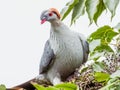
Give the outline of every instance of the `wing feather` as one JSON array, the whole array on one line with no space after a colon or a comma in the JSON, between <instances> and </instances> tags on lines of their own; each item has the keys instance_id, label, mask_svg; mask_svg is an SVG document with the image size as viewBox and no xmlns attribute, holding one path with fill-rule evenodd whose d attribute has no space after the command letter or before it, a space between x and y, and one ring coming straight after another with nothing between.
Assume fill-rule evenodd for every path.
<instances>
[{"instance_id":1,"label":"wing feather","mask_svg":"<svg viewBox=\"0 0 120 90\"><path fill-rule=\"evenodd\" d=\"M39 70L39 74L46 72L53 62L55 55L53 51L53 50L50 45L49 41L48 39L45 45L44 50L40 63Z\"/></svg>"},{"instance_id":2,"label":"wing feather","mask_svg":"<svg viewBox=\"0 0 120 90\"><path fill-rule=\"evenodd\" d=\"M81 34L79 34L79 38L82 44L83 50L83 56L84 54L83 59L83 63L87 61L89 52L89 45L85 37Z\"/></svg>"}]
</instances>

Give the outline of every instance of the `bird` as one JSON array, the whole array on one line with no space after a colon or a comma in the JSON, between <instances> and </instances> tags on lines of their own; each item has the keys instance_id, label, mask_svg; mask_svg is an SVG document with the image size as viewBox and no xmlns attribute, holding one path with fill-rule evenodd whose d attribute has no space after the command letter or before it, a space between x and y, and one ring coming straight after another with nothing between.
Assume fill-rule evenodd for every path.
<instances>
[{"instance_id":1,"label":"bird","mask_svg":"<svg viewBox=\"0 0 120 90\"><path fill-rule=\"evenodd\" d=\"M46 79L52 83L54 85L61 83L78 68L84 63L87 61L89 52L89 45L86 39L83 34L79 33L76 32L72 30L66 25L61 21L61 16L59 12L56 8L50 8L48 9L43 11L40 16L41 24L44 24L45 22L49 22L51 26L50 31L50 36L48 40L46 42L44 48L43 54L40 61L39 68L39 75L37 78L41 80L42 79Z\"/></svg>"},{"instance_id":2,"label":"bird","mask_svg":"<svg viewBox=\"0 0 120 90\"><path fill-rule=\"evenodd\" d=\"M37 80L41 80L41 81L46 79L48 81L52 84L54 85L59 84L65 81L67 77L68 77L75 72L75 70L81 66L81 65L87 61L89 52L89 45L86 39L83 34L75 32L72 30L66 25L61 21L61 16L59 12L56 8L52 8L45 10L41 13L40 18L40 24L44 24L45 22L49 22L51 25L50 32L50 36L48 40L47 39L44 48L44 50L40 61L39 68L39 75L36 77L22 84L16 86L12 88L8 88L7 90L19 90L23 88L27 90L33 90L36 88L31 84L32 80L33 82Z\"/></svg>"}]
</instances>

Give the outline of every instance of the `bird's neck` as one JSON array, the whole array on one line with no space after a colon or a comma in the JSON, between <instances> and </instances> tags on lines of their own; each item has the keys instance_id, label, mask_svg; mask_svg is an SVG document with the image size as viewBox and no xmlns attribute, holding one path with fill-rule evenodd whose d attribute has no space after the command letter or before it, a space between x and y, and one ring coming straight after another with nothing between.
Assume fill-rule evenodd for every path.
<instances>
[{"instance_id":1,"label":"bird's neck","mask_svg":"<svg viewBox=\"0 0 120 90\"><path fill-rule=\"evenodd\" d=\"M58 27L62 24L61 20L57 19L50 21L51 25L51 27Z\"/></svg>"},{"instance_id":2,"label":"bird's neck","mask_svg":"<svg viewBox=\"0 0 120 90\"><path fill-rule=\"evenodd\" d=\"M69 34L71 30L63 23L61 23L63 22L59 20L55 20L51 22L51 29L50 34L50 38L58 38L59 39L61 37L66 37L67 35L68 34Z\"/></svg>"},{"instance_id":3,"label":"bird's neck","mask_svg":"<svg viewBox=\"0 0 120 90\"><path fill-rule=\"evenodd\" d=\"M55 20L53 20L49 23L51 23L51 32L60 33L64 33L69 31L69 29L64 23L63 24L61 20L57 19Z\"/></svg>"}]
</instances>

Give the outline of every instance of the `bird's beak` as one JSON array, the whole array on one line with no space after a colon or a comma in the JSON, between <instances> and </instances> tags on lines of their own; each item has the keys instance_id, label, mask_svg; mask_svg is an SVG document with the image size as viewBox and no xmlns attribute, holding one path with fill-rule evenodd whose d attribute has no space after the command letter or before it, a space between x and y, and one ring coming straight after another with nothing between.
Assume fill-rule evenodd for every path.
<instances>
[{"instance_id":1,"label":"bird's beak","mask_svg":"<svg viewBox=\"0 0 120 90\"><path fill-rule=\"evenodd\" d=\"M45 18L41 20L41 24L42 24L46 22L46 19Z\"/></svg>"}]
</instances>

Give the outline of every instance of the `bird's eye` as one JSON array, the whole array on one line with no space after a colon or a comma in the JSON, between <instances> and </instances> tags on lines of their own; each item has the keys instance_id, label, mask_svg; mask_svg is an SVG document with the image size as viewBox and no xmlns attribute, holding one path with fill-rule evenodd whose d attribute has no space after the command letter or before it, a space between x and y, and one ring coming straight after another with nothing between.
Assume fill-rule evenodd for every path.
<instances>
[{"instance_id":1,"label":"bird's eye","mask_svg":"<svg viewBox=\"0 0 120 90\"><path fill-rule=\"evenodd\" d=\"M50 13L49 12L49 16L52 16L54 14Z\"/></svg>"}]
</instances>

